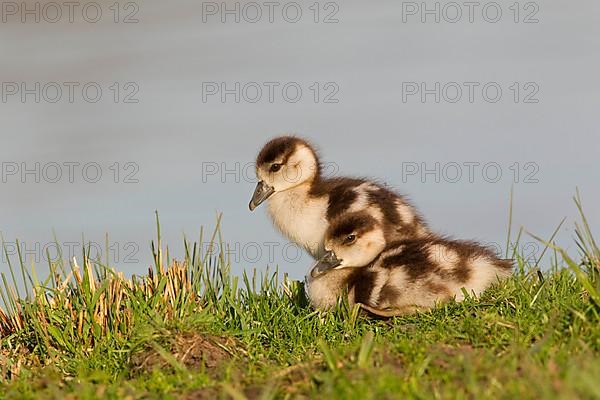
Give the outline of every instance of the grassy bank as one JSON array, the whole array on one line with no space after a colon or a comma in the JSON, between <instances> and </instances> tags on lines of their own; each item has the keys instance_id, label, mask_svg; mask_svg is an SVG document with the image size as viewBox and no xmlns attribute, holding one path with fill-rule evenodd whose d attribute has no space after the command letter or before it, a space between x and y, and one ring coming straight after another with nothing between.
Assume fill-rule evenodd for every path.
<instances>
[{"instance_id":1,"label":"grassy bank","mask_svg":"<svg viewBox=\"0 0 600 400\"><path fill-rule=\"evenodd\" d=\"M235 277L230 274L226 251L198 254L198 246L185 242L186 259L176 262L163 255L160 234L153 244L154 264L147 276L128 279L85 254L78 260L57 260L49 265L50 276L41 282L36 272L14 259L9 274L3 275L0 292L4 311L0 312L0 397L9 399L38 398L60 399L125 398L335 398L600 398L600 279L600 252L584 219L575 230L580 253L571 256L550 246L555 262L541 269L536 260L527 260L515 253L516 272L512 279L487 291L481 298L443 305L430 312L388 320L371 320L343 303L331 313L319 313L308 307L300 283L280 279L276 271ZM222 244L217 226L211 240L218 249Z\"/></svg>"}]
</instances>

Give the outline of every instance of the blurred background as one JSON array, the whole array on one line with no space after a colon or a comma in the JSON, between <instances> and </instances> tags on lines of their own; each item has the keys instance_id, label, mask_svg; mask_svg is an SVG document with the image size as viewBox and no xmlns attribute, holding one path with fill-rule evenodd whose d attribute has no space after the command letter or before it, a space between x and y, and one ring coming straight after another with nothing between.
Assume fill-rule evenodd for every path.
<instances>
[{"instance_id":1,"label":"blurred background","mask_svg":"<svg viewBox=\"0 0 600 400\"><path fill-rule=\"evenodd\" d=\"M600 171L598 167L600 90L600 5L597 1L475 2L470 6L449 2L215 2L179 1L108 2L3 2L0 29L2 100L0 104L0 228L9 256L17 263L16 238L20 241L26 264L46 264L46 254L56 255L55 237L66 257L80 256L83 242L126 275L143 273L152 262L150 242L156 235L154 210L159 211L163 241L172 257L183 257L183 237L198 240L201 225L208 233L214 228L217 213L223 213L222 230L236 274L245 269L275 267L299 280L307 271L312 260L274 230L263 206L251 214L247 206L255 184L252 162L259 149L272 136L291 132L305 137L317 145L330 174L376 177L408 196L435 230L461 238L479 239L505 253L511 185L514 189L513 237L521 227L547 238L566 216L556 242L575 252L573 225L578 213L572 199L579 186L589 222L597 228L600 221ZM539 256L543 247L524 234L522 250L533 257ZM7 271L7 256L1 255L0 271Z\"/></svg>"}]
</instances>

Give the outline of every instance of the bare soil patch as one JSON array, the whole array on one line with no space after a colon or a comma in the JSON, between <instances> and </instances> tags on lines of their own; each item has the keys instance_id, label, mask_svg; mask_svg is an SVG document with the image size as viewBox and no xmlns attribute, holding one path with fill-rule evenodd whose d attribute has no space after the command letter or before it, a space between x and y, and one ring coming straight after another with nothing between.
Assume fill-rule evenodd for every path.
<instances>
[{"instance_id":1,"label":"bare soil patch","mask_svg":"<svg viewBox=\"0 0 600 400\"><path fill-rule=\"evenodd\" d=\"M221 366L231 360L234 354L237 344L234 339L215 336L211 336L195 332L193 333L177 334L169 343L170 347L165 346L161 349L155 345L147 345L145 349L132 357L132 366L134 371L139 372L147 372L157 369L182 366L190 370L203 370L217 372Z\"/></svg>"}]
</instances>

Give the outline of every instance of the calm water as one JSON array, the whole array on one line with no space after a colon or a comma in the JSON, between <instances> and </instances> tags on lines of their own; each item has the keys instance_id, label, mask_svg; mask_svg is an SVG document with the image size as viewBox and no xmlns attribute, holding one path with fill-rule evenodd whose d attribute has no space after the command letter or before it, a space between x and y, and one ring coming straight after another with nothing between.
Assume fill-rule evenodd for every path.
<instances>
[{"instance_id":1,"label":"calm water","mask_svg":"<svg viewBox=\"0 0 600 400\"><path fill-rule=\"evenodd\" d=\"M276 233L262 208L251 214L246 207L254 185L251 163L261 145L272 135L288 132L300 133L317 143L330 173L377 177L409 195L435 230L505 247L510 187L514 185L514 230L522 227L547 238L563 217L568 217L557 241L571 249L576 210L571 198L579 186L593 227L600 224L600 174L598 170L600 89L600 4L596 1L538 1L535 7L519 4L519 14L502 1L499 22L485 1L474 11L472 24L467 11L440 7L439 24L428 14L423 24L419 3L383 2L297 3L282 2L273 10L272 23L266 5L259 8L227 1L228 15L219 3L146 1L118 4L118 15L112 2L99 2L101 17L84 2L74 9L72 24L65 5L60 16L42 1L38 24L30 14L22 24L22 10L4 10L0 33L2 91L0 157L1 165L0 228L10 254L15 254L14 239L22 240L27 263L42 262L45 251L56 252L52 244L54 233L67 254L80 255L82 241L91 242L93 251L103 251L108 236L110 263L127 273L142 273L151 262L150 241L155 235L154 211L159 210L163 236L172 256L183 256L182 236L197 239L201 225L211 230L219 212L235 269L278 265L296 279L302 277L312 260ZM525 251L538 255L542 249L526 236ZM8 268L3 255L0 270Z\"/></svg>"}]
</instances>

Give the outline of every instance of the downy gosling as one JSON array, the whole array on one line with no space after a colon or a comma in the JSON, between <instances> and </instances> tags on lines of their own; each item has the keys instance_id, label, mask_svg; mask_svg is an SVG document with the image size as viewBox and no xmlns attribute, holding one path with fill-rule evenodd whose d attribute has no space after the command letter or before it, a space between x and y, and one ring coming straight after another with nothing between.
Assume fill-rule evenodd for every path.
<instances>
[{"instance_id":1,"label":"downy gosling","mask_svg":"<svg viewBox=\"0 0 600 400\"><path fill-rule=\"evenodd\" d=\"M403 239L388 243L385 239L384 230L379 222L366 212L355 212L342 215L333 221L325 235L325 254L315 265L307 277L307 294L313 306L320 309L329 309L335 305L339 296L347 290L349 304L360 303L362 308L373 314L385 317L410 314L420 310L426 310L453 298L458 302L464 299L463 287L470 295L477 296L495 282L512 274L512 261L497 258L493 251L475 242L451 240L430 235L426 237Z\"/></svg>"},{"instance_id":2,"label":"downy gosling","mask_svg":"<svg viewBox=\"0 0 600 400\"><path fill-rule=\"evenodd\" d=\"M273 139L264 145L256 159L256 174L259 181L249 204L251 212L264 201L268 201L268 211L275 226L291 241L303 247L316 259L324 255L324 235L331 221L343 213L349 212L364 211L378 221L386 241L427 236L430 232L424 221L412 206L399 194L377 183L364 179L345 178L341 177L328 179L322 176L322 169L315 149L305 140L292 136L281 136Z\"/></svg>"}]
</instances>

